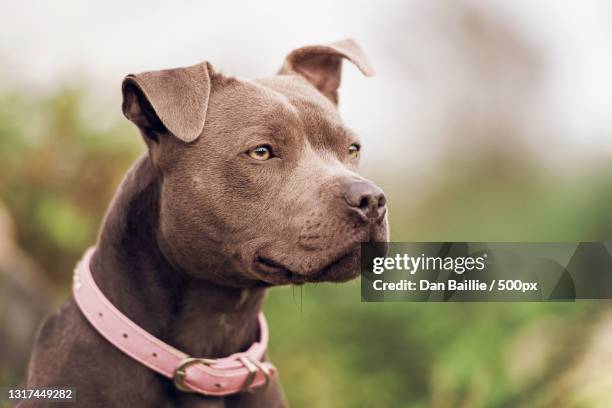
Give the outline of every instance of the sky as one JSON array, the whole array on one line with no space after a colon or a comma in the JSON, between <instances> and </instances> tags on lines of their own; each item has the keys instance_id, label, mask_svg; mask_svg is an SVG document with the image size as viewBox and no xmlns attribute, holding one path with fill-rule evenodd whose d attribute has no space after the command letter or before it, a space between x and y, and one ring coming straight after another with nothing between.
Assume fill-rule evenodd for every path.
<instances>
[{"instance_id":1,"label":"sky","mask_svg":"<svg viewBox=\"0 0 612 408\"><path fill-rule=\"evenodd\" d=\"M8 2L0 0L0 86L24 86L30 90L43 92L67 81L84 81L99 101L119 106L119 86L126 73L186 65L207 60L224 72L241 77L261 77L275 73L288 51L303 45L324 43L352 36L363 46L377 74L372 80L361 77L357 70L345 63L340 109L348 125L361 133L373 163L382 160L400 163L409 160L425 162L437 150L435 137L424 137L438 115L432 101L419 93L419 84L398 61L398 47L408 43L414 48L415 59L427 55L428 41L418 42L422 32L411 24L410 17L403 20L396 16L418 16L429 0L391 1L315 1L203 2L120 1L86 2L73 0ZM594 0L576 2L511 0L503 1L466 0L462 3L490 10L497 16L512 22L546 62L546 68L533 111L557 137L560 144L609 158L612 151L612 2ZM400 54L412 55L411 49L403 49ZM441 7L450 3L439 0ZM404 43L401 36L412 39Z\"/></svg>"}]
</instances>

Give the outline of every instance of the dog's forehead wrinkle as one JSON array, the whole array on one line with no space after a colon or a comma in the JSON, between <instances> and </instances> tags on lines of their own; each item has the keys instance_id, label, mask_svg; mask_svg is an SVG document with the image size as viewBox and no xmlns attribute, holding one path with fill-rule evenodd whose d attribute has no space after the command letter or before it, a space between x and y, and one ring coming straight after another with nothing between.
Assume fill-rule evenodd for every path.
<instances>
[{"instance_id":1,"label":"dog's forehead wrinkle","mask_svg":"<svg viewBox=\"0 0 612 408\"><path fill-rule=\"evenodd\" d=\"M281 92L274 88L266 85L257 80L247 80L243 80L243 84L251 87L259 93L261 97L268 101L276 110L278 112L284 114L299 114L292 102L290 96L285 93Z\"/></svg>"},{"instance_id":2,"label":"dog's forehead wrinkle","mask_svg":"<svg viewBox=\"0 0 612 408\"><path fill-rule=\"evenodd\" d=\"M269 89L279 95L283 95L290 102L295 106L309 106L318 110L324 111L330 114L338 116L338 112L336 108L333 104L305 79L299 76L291 75L280 75L275 77L259 79L255 81L260 84L265 88Z\"/></svg>"},{"instance_id":3,"label":"dog's forehead wrinkle","mask_svg":"<svg viewBox=\"0 0 612 408\"><path fill-rule=\"evenodd\" d=\"M256 140L261 137L275 137L278 132L278 128L270 124L256 124L254 125L248 125L240 129L236 130L232 132L232 136L236 141L240 143L244 143L248 142L252 140Z\"/></svg>"},{"instance_id":4,"label":"dog's forehead wrinkle","mask_svg":"<svg viewBox=\"0 0 612 408\"><path fill-rule=\"evenodd\" d=\"M335 152L323 146L314 145L307 139L302 148L302 158L300 167L300 174L304 177L310 178L316 175L317 184L323 183L326 180L345 176L349 176L355 178L360 178L360 176L345 165L339 160ZM302 183L301 185L309 186L309 183Z\"/></svg>"},{"instance_id":5,"label":"dog's forehead wrinkle","mask_svg":"<svg viewBox=\"0 0 612 408\"><path fill-rule=\"evenodd\" d=\"M297 114L291 104L287 96L281 93L260 84L255 81L246 79L240 79L227 86L220 89L216 93L212 94L211 99L214 103L211 103L209 107L209 115L216 115L220 113L224 118L229 115L236 119L244 120L248 123L253 124L262 124L269 116L276 117L285 117Z\"/></svg>"},{"instance_id":6,"label":"dog's forehead wrinkle","mask_svg":"<svg viewBox=\"0 0 612 408\"><path fill-rule=\"evenodd\" d=\"M293 103L299 112L305 135L314 146L325 146L332 149L336 149L342 146L348 140L354 138L350 129L345 126L341 118L336 110L329 110L324 106L312 101L304 100L294 100Z\"/></svg>"}]
</instances>

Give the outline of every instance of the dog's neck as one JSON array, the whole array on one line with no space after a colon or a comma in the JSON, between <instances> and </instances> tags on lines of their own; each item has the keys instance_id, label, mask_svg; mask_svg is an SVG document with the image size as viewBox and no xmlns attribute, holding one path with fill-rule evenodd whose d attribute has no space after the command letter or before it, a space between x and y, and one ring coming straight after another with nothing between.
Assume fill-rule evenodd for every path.
<instances>
[{"instance_id":1,"label":"dog's neck","mask_svg":"<svg viewBox=\"0 0 612 408\"><path fill-rule=\"evenodd\" d=\"M245 349L258 338L257 314L261 309L265 293L264 288L240 289L225 287L192 278L170 265L160 249L157 240L159 204L159 183L148 157L143 157L130 169L108 211L102 229L96 253L92 261L92 273L98 285L111 302L129 318L153 335L192 356L212 358L226 356Z\"/></svg>"}]
</instances>

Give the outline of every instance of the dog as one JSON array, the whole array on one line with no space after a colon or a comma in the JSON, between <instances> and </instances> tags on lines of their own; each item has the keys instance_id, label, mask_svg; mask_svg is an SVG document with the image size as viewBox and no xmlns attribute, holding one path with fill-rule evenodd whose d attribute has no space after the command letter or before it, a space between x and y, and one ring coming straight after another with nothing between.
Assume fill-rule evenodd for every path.
<instances>
[{"instance_id":1,"label":"dog","mask_svg":"<svg viewBox=\"0 0 612 408\"><path fill-rule=\"evenodd\" d=\"M104 218L96 248L89 265L97 286L115 308L146 332L190 356L215 359L245 350L261 336L258 320L267 287L325 281L342 282L355 278L360 273L360 243L388 240L388 218L385 195L379 187L357 174L360 151L359 138L343 124L337 109L342 62L346 58L368 76L373 73L360 47L350 39L327 45L306 46L290 52L276 76L255 80L238 79L218 72L208 61L188 67L128 75L122 83L123 114L138 127L148 150L128 171ZM278 378L266 378L268 385L219 397L188 392L119 350L93 327L73 297L42 324L29 365L27 387L74 387L78 407L276 407L287 406ZM44 406L43 401L22 401L20 407Z\"/></svg>"}]
</instances>

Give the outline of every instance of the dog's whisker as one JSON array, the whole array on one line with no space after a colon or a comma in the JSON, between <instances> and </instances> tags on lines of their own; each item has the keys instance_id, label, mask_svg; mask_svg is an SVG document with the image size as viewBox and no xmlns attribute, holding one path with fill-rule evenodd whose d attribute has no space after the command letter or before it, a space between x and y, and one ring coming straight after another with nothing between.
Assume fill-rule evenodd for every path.
<instances>
[{"instance_id":1,"label":"dog's whisker","mask_svg":"<svg viewBox=\"0 0 612 408\"><path fill-rule=\"evenodd\" d=\"M300 287L300 313L304 312L303 311L303 287Z\"/></svg>"},{"instance_id":2,"label":"dog's whisker","mask_svg":"<svg viewBox=\"0 0 612 408\"><path fill-rule=\"evenodd\" d=\"M292 286L292 296L295 307L299 309L299 305L298 305L295 293L295 290L296 286Z\"/></svg>"}]
</instances>

